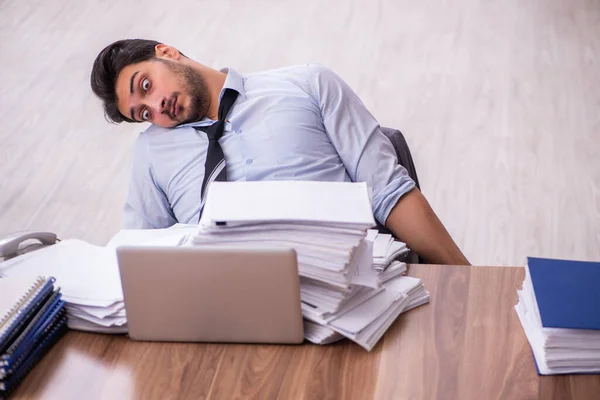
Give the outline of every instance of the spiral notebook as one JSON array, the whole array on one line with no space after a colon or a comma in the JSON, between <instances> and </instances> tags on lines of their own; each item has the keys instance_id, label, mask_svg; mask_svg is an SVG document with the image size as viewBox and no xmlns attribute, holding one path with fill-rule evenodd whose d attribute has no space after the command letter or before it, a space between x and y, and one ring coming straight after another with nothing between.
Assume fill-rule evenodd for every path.
<instances>
[{"instance_id":1,"label":"spiral notebook","mask_svg":"<svg viewBox=\"0 0 600 400\"><path fill-rule=\"evenodd\" d=\"M42 341L44 336L51 327L55 324L56 320L65 315L64 302L60 297L60 292L55 292L46 302L41 309L27 326L10 345L4 354L0 354L0 379L16 370L24 359L38 343Z\"/></svg>"},{"instance_id":2,"label":"spiral notebook","mask_svg":"<svg viewBox=\"0 0 600 400\"><path fill-rule=\"evenodd\" d=\"M15 388L18 384L60 337L66 331L66 316L65 303L61 298L60 289L55 289L53 277L17 277L0 279L0 399Z\"/></svg>"},{"instance_id":3,"label":"spiral notebook","mask_svg":"<svg viewBox=\"0 0 600 400\"><path fill-rule=\"evenodd\" d=\"M17 278L6 278L0 279L0 323L0 353L3 353L22 327L33 317L36 310L46 299L50 295L53 290L54 278L36 277L38 278L24 277Z\"/></svg>"},{"instance_id":4,"label":"spiral notebook","mask_svg":"<svg viewBox=\"0 0 600 400\"><path fill-rule=\"evenodd\" d=\"M67 318L64 314L49 330L42 340L28 356L27 356L16 370L4 379L0 379L0 399L10 394L27 375L31 370L57 342L68 329L67 324Z\"/></svg>"}]
</instances>

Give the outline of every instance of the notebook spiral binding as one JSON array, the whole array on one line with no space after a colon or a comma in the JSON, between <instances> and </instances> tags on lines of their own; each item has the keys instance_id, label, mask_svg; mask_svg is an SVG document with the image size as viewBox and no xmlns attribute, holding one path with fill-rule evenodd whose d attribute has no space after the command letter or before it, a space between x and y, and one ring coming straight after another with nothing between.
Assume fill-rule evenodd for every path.
<instances>
[{"instance_id":1,"label":"notebook spiral binding","mask_svg":"<svg viewBox=\"0 0 600 400\"><path fill-rule=\"evenodd\" d=\"M20 310L18 309L24 308L32 301L33 297L31 296L46 280L46 278L40 276L36 280L29 288L9 310L5 314L0 320L0 336L2 336L4 331L9 330L10 326L5 326L8 320Z\"/></svg>"},{"instance_id":2,"label":"notebook spiral binding","mask_svg":"<svg viewBox=\"0 0 600 400\"><path fill-rule=\"evenodd\" d=\"M6 399L17 386L28 374L34 367L63 335L68 330L67 325L67 318L64 314L59 321L50 331L47 337L37 346L36 350L28 360L26 360L23 368L10 378L9 382L0 382L0 400Z\"/></svg>"}]
</instances>

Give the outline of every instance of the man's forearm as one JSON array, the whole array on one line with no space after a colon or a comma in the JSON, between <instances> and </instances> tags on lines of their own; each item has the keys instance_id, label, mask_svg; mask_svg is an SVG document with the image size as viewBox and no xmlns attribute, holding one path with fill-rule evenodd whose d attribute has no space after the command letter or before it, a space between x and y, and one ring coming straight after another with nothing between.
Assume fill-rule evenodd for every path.
<instances>
[{"instance_id":1,"label":"man's forearm","mask_svg":"<svg viewBox=\"0 0 600 400\"><path fill-rule=\"evenodd\" d=\"M406 243L408 247L429 263L460 265L470 265L469 261L464 256L432 209L428 202L419 190L415 188L401 198L391 211L386 221L386 227L392 231L398 239Z\"/></svg>"}]
</instances>

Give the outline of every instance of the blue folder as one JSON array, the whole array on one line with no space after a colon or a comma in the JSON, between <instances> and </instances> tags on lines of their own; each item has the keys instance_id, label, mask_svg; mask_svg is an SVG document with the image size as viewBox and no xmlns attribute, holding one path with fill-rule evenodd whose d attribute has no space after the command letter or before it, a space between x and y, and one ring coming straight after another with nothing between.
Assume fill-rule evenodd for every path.
<instances>
[{"instance_id":1,"label":"blue folder","mask_svg":"<svg viewBox=\"0 0 600 400\"><path fill-rule=\"evenodd\" d=\"M600 330L600 262L588 262L528 257L528 266L543 327L578 329L587 329Z\"/></svg>"}]
</instances>

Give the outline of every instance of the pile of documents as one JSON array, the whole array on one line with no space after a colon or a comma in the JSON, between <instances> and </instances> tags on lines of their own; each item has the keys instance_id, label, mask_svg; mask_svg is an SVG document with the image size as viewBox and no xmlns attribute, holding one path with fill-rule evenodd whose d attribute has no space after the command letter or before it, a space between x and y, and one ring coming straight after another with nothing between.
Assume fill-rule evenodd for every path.
<instances>
[{"instance_id":1,"label":"pile of documents","mask_svg":"<svg viewBox=\"0 0 600 400\"><path fill-rule=\"evenodd\" d=\"M410 252L405 244L395 240L388 234L381 234L374 230L369 230L367 234L367 240L373 242L373 268L378 272L378 280L381 286L376 289L365 287L359 288L359 292L345 305L343 309L332 315L315 313L312 307L303 302L302 306L305 319L304 326L306 339L317 344L328 344L347 337L362 345L368 350L372 349L382 335L396 318L400 314L428 302L430 297L420 279L404 276L406 272L406 263L395 260ZM386 313L373 319L383 307L395 298L402 298L398 305L396 310L391 309ZM353 333L358 330L359 334Z\"/></svg>"},{"instance_id":2,"label":"pile of documents","mask_svg":"<svg viewBox=\"0 0 600 400\"><path fill-rule=\"evenodd\" d=\"M428 301L428 295L419 279L398 276L407 269L403 263L393 263L390 257L407 251L406 246L387 237L371 232L368 238L369 228L375 225L372 213L368 188L365 183L276 181L272 182L215 182L211 184L197 233L186 237L183 246L246 246L254 244L262 246L278 246L295 249L298 258L303 316L308 320L306 332L308 340L319 343L328 343L342 336L349 338L370 351L398 315L409 307ZM377 242L377 259L374 267L373 248Z\"/></svg>"},{"instance_id":3,"label":"pile of documents","mask_svg":"<svg viewBox=\"0 0 600 400\"><path fill-rule=\"evenodd\" d=\"M373 268L377 271L379 283L382 284L386 281L392 278L400 275L406 272L406 264L398 260L408 257L409 250L405 243L393 239L392 234L382 234L374 229L369 229L367 233L367 240L373 243L372 247L373 251Z\"/></svg>"},{"instance_id":4,"label":"pile of documents","mask_svg":"<svg viewBox=\"0 0 600 400\"><path fill-rule=\"evenodd\" d=\"M600 373L600 292L598 288L600 281L600 263L536 258L528 258L525 278L522 289L518 293L519 301L515 308L533 352L539 373L543 375L586 373Z\"/></svg>"},{"instance_id":5,"label":"pile of documents","mask_svg":"<svg viewBox=\"0 0 600 400\"><path fill-rule=\"evenodd\" d=\"M119 272L116 256L113 249L93 245L77 239L68 239L55 244L0 263L0 275L4 277L33 277L52 275L56 280L56 284L61 287L62 297L66 304L69 328L87 331L110 333L127 333L126 317Z\"/></svg>"},{"instance_id":6,"label":"pile of documents","mask_svg":"<svg viewBox=\"0 0 600 400\"><path fill-rule=\"evenodd\" d=\"M346 337L356 342L368 350L372 349L390 326L400 314L428 302L430 297L419 278L400 276L389 280L378 290L363 288L358 296L353 297L346 307L335 314L324 316L315 315L310 308L303 303L303 312L305 319L305 339L317 344L328 344Z\"/></svg>"}]
</instances>

